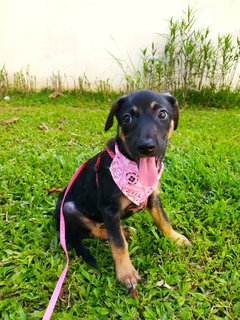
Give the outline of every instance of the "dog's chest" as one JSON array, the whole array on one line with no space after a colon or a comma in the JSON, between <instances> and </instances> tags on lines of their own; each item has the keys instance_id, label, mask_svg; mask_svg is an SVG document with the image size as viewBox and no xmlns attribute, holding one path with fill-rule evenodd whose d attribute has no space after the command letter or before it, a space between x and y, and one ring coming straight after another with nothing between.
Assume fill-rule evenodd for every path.
<instances>
[{"instance_id":1,"label":"dog's chest","mask_svg":"<svg viewBox=\"0 0 240 320\"><path fill-rule=\"evenodd\" d=\"M143 205L138 206L132 202L125 196L123 195L120 200L121 215L121 219L125 219L131 216L135 213L142 209L142 208L146 207L146 204L148 203L141 204Z\"/></svg>"}]
</instances>

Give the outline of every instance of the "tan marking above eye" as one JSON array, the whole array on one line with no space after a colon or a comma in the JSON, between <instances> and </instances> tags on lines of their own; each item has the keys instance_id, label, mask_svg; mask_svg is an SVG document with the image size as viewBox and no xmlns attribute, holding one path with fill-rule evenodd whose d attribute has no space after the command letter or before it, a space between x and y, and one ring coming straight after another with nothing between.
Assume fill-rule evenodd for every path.
<instances>
[{"instance_id":1,"label":"tan marking above eye","mask_svg":"<svg viewBox=\"0 0 240 320\"><path fill-rule=\"evenodd\" d=\"M134 105L132 108L132 110L134 113L138 113L139 111L138 107Z\"/></svg>"},{"instance_id":2,"label":"tan marking above eye","mask_svg":"<svg viewBox=\"0 0 240 320\"><path fill-rule=\"evenodd\" d=\"M152 101L150 104L150 106L153 110L155 107L159 107L159 105L156 101Z\"/></svg>"}]
</instances>

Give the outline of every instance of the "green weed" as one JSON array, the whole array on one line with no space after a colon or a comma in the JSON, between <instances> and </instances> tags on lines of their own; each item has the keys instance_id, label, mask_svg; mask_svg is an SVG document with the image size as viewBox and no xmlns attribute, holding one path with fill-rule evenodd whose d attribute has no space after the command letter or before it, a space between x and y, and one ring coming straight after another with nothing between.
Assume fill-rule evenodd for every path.
<instances>
[{"instance_id":1,"label":"green weed","mask_svg":"<svg viewBox=\"0 0 240 320\"><path fill-rule=\"evenodd\" d=\"M238 319L240 315L239 276L239 214L240 210L239 125L239 109L182 109L179 128L173 136L165 158L165 168L161 182L161 194L163 205L174 227L190 238L193 244L192 248L179 248L161 235L147 212L143 210L128 220L127 224L137 229L129 242L130 255L134 265L139 270L142 280L138 287L139 295L138 300L128 296L126 291L115 279L113 261L108 243L93 239L85 241L98 260L99 271L90 268L70 250L70 266L61 297L58 301L52 319L226 319ZM102 94L81 94L81 99L72 93L50 100L47 95L31 93L28 107L20 94L7 103L0 107L0 122L15 117L20 119L14 123L0 126L1 155L0 162L0 318L5 319L40 319L43 315L56 282L65 264L64 254L60 246L53 216L57 195L48 195L47 188L66 186L77 167L104 147L105 143L114 133L115 128L105 134L103 129L110 105ZM171 288L158 287L157 284L163 278ZM39 129L43 122L49 130Z\"/></svg>"},{"instance_id":2,"label":"green weed","mask_svg":"<svg viewBox=\"0 0 240 320\"><path fill-rule=\"evenodd\" d=\"M8 74L6 69L4 65L0 70L0 97L2 93L4 96L7 92L9 88L9 83Z\"/></svg>"},{"instance_id":3,"label":"green weed","mask_svg":"<svg viewBox=\"0 0 240 320\"><path fill-rule=\"evenodd\" d=\"M140 57L138 66L134 65L131 58L128 62L124 61L113 55L111 55L122 71L126 84L127 90L132 91L138 89L147 88L160 91L168 91L181 94L182 98L184 102L190 92L194 90L201 91L209 88L213 94L217 91L234 89L233 83L237 77L236 73L240 58L240 40L238 36L234 37L232 34L219 35L217 41L211 37L209 28L203 29L197 29L195 25L197 18L197 12L189 7L184 14L183 18L176 20L169 18L168 30L168 34L158 34L157 40L152 42L151 46L140 50Z\"/></svg>"},{"instance_id":4,"label":"green weed","mask_svg":"<svg viewBox=\"0 0 240 320\"><path fill-rule=\"evenodd\" d=\"M13 78L12 90L18 92L24 92L28 94L30 92L36 91L36 76L31 75L30 68L30 66L27 66L27 67L24 71L22 70L19 71L14 73Z\"/></svg>"}]
</instances>

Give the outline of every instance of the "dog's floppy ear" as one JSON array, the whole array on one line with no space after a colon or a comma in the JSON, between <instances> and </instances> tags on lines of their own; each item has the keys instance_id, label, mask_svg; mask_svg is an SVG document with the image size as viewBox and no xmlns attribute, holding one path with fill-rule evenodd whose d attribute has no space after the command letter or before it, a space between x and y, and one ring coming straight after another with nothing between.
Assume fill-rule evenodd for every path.
<instances>
[{"instance_id":1,"label":"dog's floppy ear","mask_svg":"<svg viewBox=\"0 0 240 320\"><path fill-rule=\"evenodd\" d=\"M175 97L174 97L168 93L165 93L165 95L168 101L171 103L173 112L174 129L175 130L176 130L178 126L179 114L179 105Z\"/></svg>"},{"instance_id":2,"label":"dog's floppy ear","mask_svg":"<svg viewBox=\"0 0 240 320\"><path fill-rule=\"evenodd\" d=\"M112 105L112 106L109 113L108 117L106 121L105 127L105 131L108 131L112 126L114 121L114 117L116 112L121 106L125 100L127 96L126 95L121 97Z\"/></svg>"}]
</instances>

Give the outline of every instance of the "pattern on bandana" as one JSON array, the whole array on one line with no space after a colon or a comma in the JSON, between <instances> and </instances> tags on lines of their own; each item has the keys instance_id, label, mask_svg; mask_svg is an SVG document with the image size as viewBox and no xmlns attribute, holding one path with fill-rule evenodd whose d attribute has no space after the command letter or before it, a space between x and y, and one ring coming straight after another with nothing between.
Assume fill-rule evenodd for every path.
<instances>
[{"instance_id":1,"label":"pattern on bandana","mask_svg":"<svg viewBox=\"0 0 240 320\"><path fill-rule=\"evenodd\" d=\"M114 181L118 187L128 199L138 206L140 206L144 204L159 182L164 166L162 162L161 165L160 171L153 185L149 186L143 186L141 182L139 181L138 177L139 169L137 163L125 157L119 150L117 144L115 144L115 155L113 160L110 166L110 170L112 177Z\"/></svg>"}]
</instances>

